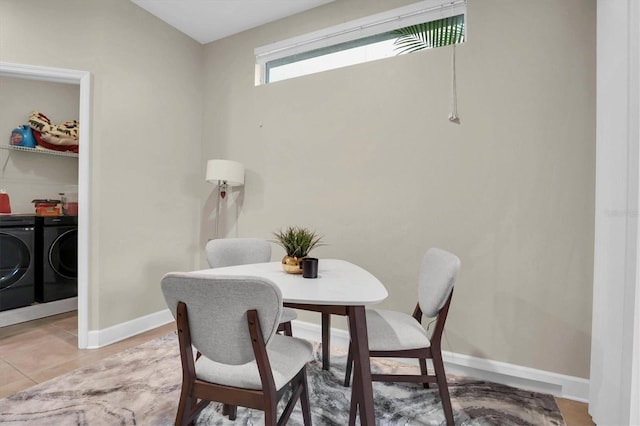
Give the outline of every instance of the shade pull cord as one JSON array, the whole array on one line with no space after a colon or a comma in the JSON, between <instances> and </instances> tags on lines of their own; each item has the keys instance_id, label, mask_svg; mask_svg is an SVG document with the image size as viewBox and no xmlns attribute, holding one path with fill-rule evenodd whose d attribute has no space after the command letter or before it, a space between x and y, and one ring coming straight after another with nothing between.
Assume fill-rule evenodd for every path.
<instances>
[{"instance_id":1,"label":"shade pull cord","mask_svg":"<svg viewBox=\"0 0 640 426\"><path fill-rule=\"evenodd\" d=\"M451 70L452 76L451 85L452 89L451 98L451 112L449 116L449 121L460 125L460 119L458 115L457 106L457 93L456 70L456 46L455 42L452 46L452 61Z\"/></svg>"}]
</instances>

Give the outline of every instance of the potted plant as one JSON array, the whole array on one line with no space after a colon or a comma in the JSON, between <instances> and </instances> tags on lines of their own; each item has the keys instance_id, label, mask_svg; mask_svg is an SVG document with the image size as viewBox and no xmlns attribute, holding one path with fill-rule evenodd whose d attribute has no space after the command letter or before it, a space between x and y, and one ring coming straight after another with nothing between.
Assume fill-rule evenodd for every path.
<instances>
[{"instance_id":1,"label":"potted plant","mask_svg":"<svg viewBox=\"0 0 640 426\"><path fill-rule=\"evenodd\" d=\"M315 247L323 245L321 242L322 237L317 235L315 232L303 227L297 226L293 226L273 233L276 239L274 242L283 247L286 253L282 260L283 268L287 273L301 273L300 262Z\"/></svg>"}]
</instances>

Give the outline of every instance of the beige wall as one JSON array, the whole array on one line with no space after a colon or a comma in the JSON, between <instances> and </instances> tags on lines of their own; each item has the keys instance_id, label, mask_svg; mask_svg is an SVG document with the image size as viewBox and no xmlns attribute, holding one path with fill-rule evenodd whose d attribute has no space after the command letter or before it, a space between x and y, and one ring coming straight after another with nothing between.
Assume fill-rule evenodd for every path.
<instances>
[{"instance_id":1,"label":"beige wall","mask_svg":"<svg viewBox=\"0 0 640 426\"><path fill-rule=\"evenodd\" d=\"M199 165L202 137L202 46L153 17L127 0L108 1L94 0L62 0L53 2L46 0L1 0L0 5L0 61L84 70L92 73L92 120L90 182L91 211L90 296L90 330L98 330L162 310L166 307L159 291L159 278L170 269L185 270L198 267L200 247L198 247L200 194L193 189L201 179Z\"/></svg>"},{"instance_id":2,"label":"beige wall","mask_svg":"<svg viewBox=\"0 0 640 426\"><path fill-rule=\"evenodd\" d=\"M163 272L203 267L202 246L213 234L214 188L202 181L203 165L207 158L224 157L243 162L247 168L245 192L233 192L221 225L228 235L270 237L273 230L292 224L311 226L323 234L328 245L316 251L317 256L345 258L370 270L388 286L390 296L383 306L410 311L414 304L418 262L427 247L438 246L457 252L463 263L446 333L446 350L588 378L592 272L595 138L595 0L536 1L468 0L468 41L457 49L460 126L449 123L450 52L447 48L365 64L254 88L254 47L413 2L344 0L202 47L127 1L74 0L46 1L1 0L0 5L0 61L88 70L93 76L91 184L90 330L103 329L165 308L157 285ZM301 318L317 322L317 315L303 314ZM274 260L284 254L274 246Z\"/></svg>"},{"instance_id":3,"label":"beige wall","mask_svg":"<svg viewBox=\"0 0 640 426\"><path fill-rule=\"evenodd\" d=\"M310 226L325 236L327 246L316 250L317 256L344 258L369 269L387 285L390 296L381 306L410 311L415 303L417 268L425 249L435 245L458 253L463 265L447 327L445 348L450 351L581 377L589 376L593 251L595 151L595 0L545 1L468 0L468 41L457 49L460 126L449 122L451 49L445 48L346 68L254 88L253 48L411 2L393 1L344 0L205 46L205 158L221 157L241 161L248 168L243 198L231 201L225 224L226 235L271 237L271 231L292 224ZM214 205L208 198L203 208L205 219ZM302 314L303 319L318 322L318 315ZM274 260L285 253L274 247ZM211 224L205 220L203 228L209 232Z\"/></svg>"}]
</instances>

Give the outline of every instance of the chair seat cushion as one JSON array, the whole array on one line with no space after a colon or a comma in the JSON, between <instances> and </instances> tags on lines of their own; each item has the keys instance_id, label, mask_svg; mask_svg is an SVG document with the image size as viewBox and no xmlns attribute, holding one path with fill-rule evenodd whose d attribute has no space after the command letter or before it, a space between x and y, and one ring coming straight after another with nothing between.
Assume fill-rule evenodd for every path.
<instances>
[{"instance_id":1,"label":"chair seat cushion","mask_svg":"<svg viewBox=\"0 0 640 426\"><path fill-rule=\"evenodd\" d=\"M273 374L276 390L278 390L287 384L313 356L313 348L310 342L297 338L275 334L267 345L267 351ZM212 383L247 389L263 389L257 365L255 361L240 365L221 364L202 356L195 362L196 375L198 379Z\"/></svg>"},{"instance_id":2,"label":"chair seat cushion","mask_svg":"<svg viewBox=\"0 0 640 426\"><path fill-rule=\"evenodd\" d=\"M386 310L372 310L366 310L367 330L370 351L402 350L423 348L430 347L430 340L426 331L422 325L410 315L401 312Z\"/></svg>"},{"instance_id":3,"label":"chair seat cushion","mask_svg":"<svg viewBox=\"0 0 640 426\"><path fill-rule=\"evenodd\" d=\"M289 322L296 319L297 318L297 314L295 310L291 308L283 307L282 314L281 313L280 323L284 323Z\"/></svg>"}]
</instances>

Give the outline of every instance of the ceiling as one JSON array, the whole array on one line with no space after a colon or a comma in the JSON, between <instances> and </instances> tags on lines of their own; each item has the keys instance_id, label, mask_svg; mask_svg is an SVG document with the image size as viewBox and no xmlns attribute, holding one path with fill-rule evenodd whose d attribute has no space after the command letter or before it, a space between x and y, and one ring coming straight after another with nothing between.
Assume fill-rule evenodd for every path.
<instances>
[{"instance_id":1,"label":"ceiling","mask_svg":"<svg viewBox=\"0 0 640 426\"><path fill-rule=\"evenodd\" d=\"M330 2L335 0L130 0L135 4L202 44L208 43L276 20L302 12Z\"/></svg>"}]
</instances>

